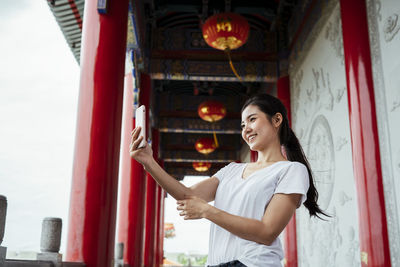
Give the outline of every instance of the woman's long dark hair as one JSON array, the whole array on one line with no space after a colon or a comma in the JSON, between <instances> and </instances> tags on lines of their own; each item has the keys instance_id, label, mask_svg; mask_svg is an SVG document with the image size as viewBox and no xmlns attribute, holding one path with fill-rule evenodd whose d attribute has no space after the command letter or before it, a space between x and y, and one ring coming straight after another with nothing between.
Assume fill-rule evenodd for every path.
<instances>
[{"instance_id":1,"label":"woman's long dark hair","mask_svg":"<svg viewBox=\"0 0 400 267\"><path fill-rule=\"evenodd\" d=\"M286 109L280 100L273 96L266 94L259 94L248 99L243 106L241 113L249 105L257 106L261 111L265 113L270 121L275 114L280 113L282 114L283 120L281 124L279 134L280 142L284 147L286 152L286 156L289 161L296 161L305 165L308 171L309 177L309 188L307 192L307 198L303 205L308 209L310 216L315 216L321 219L320 215L331 217L321 209L317 203L318 199L318 193L315 187L313 178L310 166L298 139L290 127Z\"/></svg>"}]
</instances>

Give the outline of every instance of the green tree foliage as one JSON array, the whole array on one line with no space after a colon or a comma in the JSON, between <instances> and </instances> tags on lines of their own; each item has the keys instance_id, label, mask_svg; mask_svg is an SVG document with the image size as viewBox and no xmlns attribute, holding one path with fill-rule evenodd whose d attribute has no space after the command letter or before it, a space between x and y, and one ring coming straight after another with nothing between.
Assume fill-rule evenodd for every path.
<instances>
[{"instance_id":1,"label":"green tree foliage","mask_svg":"<svg viewBox=\"0 0 400 267\"><path fill-rule=\"evenodd\" d=\"M179 263L185 266L204 266L206 263L207 259L207 255L189 255L182 253L178 255L177 259Z\"/></svg>"}]
</instances>

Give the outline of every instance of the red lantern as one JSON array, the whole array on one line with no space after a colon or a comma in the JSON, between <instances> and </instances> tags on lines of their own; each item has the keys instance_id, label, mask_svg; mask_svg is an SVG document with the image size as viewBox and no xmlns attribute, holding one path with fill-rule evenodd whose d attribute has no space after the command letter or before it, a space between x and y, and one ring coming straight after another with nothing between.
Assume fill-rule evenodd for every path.
<instances>
[{"instance_id":1,"label":"red lantern","mask_svg":"<svg viewBox=\"0 0 400 267\"><path fill-rule=\"evenodd\" d=\"M207 44L212 47L221 50L230 50L238 48L246 43L248 37L249 31L249 25L246 19L238 14L232 13L222 13L212 16L207 19L202 28L203 37Z\"/></svg>"},{"instance_id":2,"label":"red lantern","mask_svg":"<svg viewBox=\"0 0 400 267\"><path fill-rule=\"evenodd\" d=\"M199 172L204 172L210 169L211 165L211 163L207 162L193 162L192 165L195 170Z\"/></svg>"},{"instance_id":3,"label":"red lantern","mask_svg":"<svg viewBox=\"0 0 400 267\"><path fill-rule=\"evenodd\" d=\"M201 138L197 140L195 144L195 147L197 151L203 154L208 154L212 152L216 149L216 146L213 139L211 138Z\"/></svg>"},{"instance_id":4,"label":"red lantern","mask_svg":"<svg viewBox=\"0 0 400 267\"><path fill-rule=\"evenodd\" d=\"M201 103L198 108L198 114L203 120L211 122L215 122L220 120L225 117L226 113L226 109L224 105L222 103L215 101L208 101Z\"/></svg>"},{"instance_id":5,"label":"red lantern","mask_svg":"<svg viewBox=\"0 0 400 267\"><path fill-rule=\"evenodd\" d=\"M222 103L215 101L208 101L201 103L198 108L198 114L203 120L211 122L215 122L225 117L226 113L226 109ZM219 146L215 131L213 131L214 140L215 144L216 147L220 147Z\"/></svg>"}]
</instances>

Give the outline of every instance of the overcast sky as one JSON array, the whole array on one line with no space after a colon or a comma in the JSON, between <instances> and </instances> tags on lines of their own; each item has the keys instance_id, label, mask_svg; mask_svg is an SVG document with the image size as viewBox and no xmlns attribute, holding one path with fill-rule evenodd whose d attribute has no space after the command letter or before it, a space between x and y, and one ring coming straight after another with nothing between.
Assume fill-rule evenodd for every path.
<instances>
[{"instance_id":1,"label":"overcast sky","mask_svg":"<svg viewBox=\"0 0 400 267\"><path fill-rule=\"evenodd\" d=\"M164 249L169 252L181 252L193 254L207 254L208 250L209 232L210 222L204 219L198 220L184 221L179 215L176 209L176 200L170 196L166 198L165 205L166 214L165 215L165 222L173 222L176 230L176 237L167 239L164 242ZM188 176L184 179L183 183L187 186L190 186L207 177Z\"/></svg>"},{"instance_id":2,"label":"overcast sky","mask_svg":"<svg viewBox=\"0 0 400 267\"><path fill-rule=\"evenodd\" d=\"M0 60L0 193L8 198L8 208L5 237L2 245L7 246L9 250L39 250L41 222L44 217L61 217L66 224L71 177L79 78L79 67L68 47L66 42L45 0L36 1L26 0L0 0L0 7Z\"/></svg>"},{"instance_id":3,"label":"overcast sky","mask_svg":"<svg viewBox=\"0 0 400 267\"><path fill-rule=\"evenodd\" d=\"M5 236L2 245L8 247L9 251L39 250L40 242L41 222L44 217L61 217L64 223L61 252L65 250L70 189L79 84L79 67L62 34L45 0L0 0L0 7L0 91L0 193L8 198L8 207ZM172 252L178 251L207 253L209 223L205 221L185 222L177 215L175 201L169 197L166 202L166 221L175 223L177 237L165 241L165 250Z\"/></svg>"}]
</instances>

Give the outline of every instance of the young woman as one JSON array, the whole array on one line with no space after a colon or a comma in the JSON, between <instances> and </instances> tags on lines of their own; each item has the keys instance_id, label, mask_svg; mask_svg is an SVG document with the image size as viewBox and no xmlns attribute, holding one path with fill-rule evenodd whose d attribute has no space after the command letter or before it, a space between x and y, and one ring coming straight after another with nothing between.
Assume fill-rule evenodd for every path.
<instances>
[{"instance_id":1,"label":"young woman","mask_svg":"<svg viewBox=\"0 0 400 267\"><path fill-rule=\"evenodd\" d=\"M242 109L241 116L242 137L252 150L258 152L258 161L253 163L231 163L220 170L213 176L189 188L176 180L164 171L153 158L151 149L148 145L141 149L137 148L142 138L138 138L140 127L132 132L132 140L130 148L131 157L140 162L156 181L171 195L177 200L177 208L185 220L205 218L211 221L210 238L208 261L208 266L239 267L271 267L280 266L283 258L283 250L278 237L290 220L296 209L303 204L309 210L310 216L326 215L317 204L318 194L314 185L311 170L297 138L289 126L286 109L277 98L263 93L247 100ZM215 201L214 206L208 205L209 201ZM286 156L281 153L283 145Z\"/></svg>"}]
</instances>

